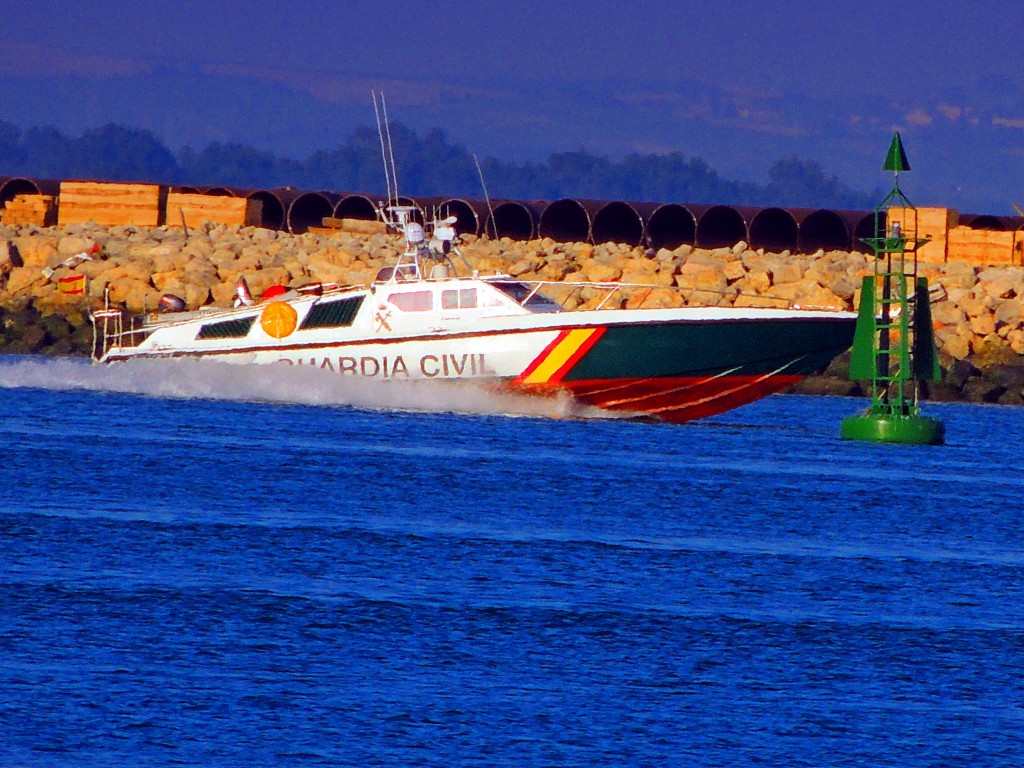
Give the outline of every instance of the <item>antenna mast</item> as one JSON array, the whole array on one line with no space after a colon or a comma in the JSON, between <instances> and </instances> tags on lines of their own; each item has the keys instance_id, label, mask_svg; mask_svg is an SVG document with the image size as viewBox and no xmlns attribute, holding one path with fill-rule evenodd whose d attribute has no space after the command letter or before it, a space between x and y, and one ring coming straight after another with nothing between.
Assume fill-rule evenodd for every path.
<instances>
[{"instance_id":1,"label":"antenna mast","mask_svg":"<svg viewBox=\"0 0 1024 768\"><path fill-rule=\"evenodd\" d=\"M394 158L393 149L393 144L390 132L390 127L387 114L385 98L383 93L381 93L381 106L384 122L384 128L387 138L387 144L393 183L394 197L392 204L398 205L399 190L397 176L397 169Z\"/></svg>"},{"instance_id":2,"label":"antenna mast","mask_svg":"<svg viewBox=\"0 0 1024 768\"><path fill-rule=\"evenodd\" d=\"M391 184L391 173L389 169L388 159L385 144L384 131L382 125L380 111L378 107L377 96L376 91L371 91L377 124L382 157L382 162L386 180L388 204L390 205L397 196L397 191L393 196ZM383 103L383 92L380 99Z\"/></svg>"},{"instance_id":3,"label":"antenna mast","mask_svg":"<svg viewBox=\"0 0 1024 768\"><path fill-rule=\"evenodd\" d=\"M481 167L476 154L474 152L474 161L478 172L489 213L489 218L494 234L496 240L498 236L493 209L484 178ZM484 234L488 231L485 225Z\"/></svg>"}]
</instances>

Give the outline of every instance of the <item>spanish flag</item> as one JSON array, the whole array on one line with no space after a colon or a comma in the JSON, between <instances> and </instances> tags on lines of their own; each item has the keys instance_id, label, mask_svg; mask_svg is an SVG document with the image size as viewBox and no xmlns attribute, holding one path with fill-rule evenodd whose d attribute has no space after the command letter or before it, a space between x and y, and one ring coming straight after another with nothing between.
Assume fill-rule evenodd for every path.
<instances>
[{"instance_id":1,"label":"spanish flag","mask_svg":"<svg viewBox=\"0 0 1024 768\"><path fill-rule=\"evenodd\" d=\"M85 293L86 289L86 276L83 274L74 274L67 277L58 278L58 291L65 294L73 294L80 295Z\"/></svg>"}]
</instances>

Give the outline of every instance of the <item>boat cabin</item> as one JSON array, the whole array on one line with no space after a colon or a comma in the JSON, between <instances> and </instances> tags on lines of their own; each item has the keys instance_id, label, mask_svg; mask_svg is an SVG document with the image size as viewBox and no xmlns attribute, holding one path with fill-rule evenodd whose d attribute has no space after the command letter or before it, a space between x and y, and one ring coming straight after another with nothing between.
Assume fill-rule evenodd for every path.
<instances>
[{"instance_id":1,"label":"boat cabin","mask_svg":"<svg viewBox=\"0 0 1024 768\"><path fill-rule=\"evenodd\" d=\"M383 303L403 313L434 313L449 318L459 315L492 316L554 312L563 312L563 307L538 292L537 288L507 276L497 276L486 278L408 279L397 276L384 283L376 283L372 289Z\"/></svg>"}]
</instances>

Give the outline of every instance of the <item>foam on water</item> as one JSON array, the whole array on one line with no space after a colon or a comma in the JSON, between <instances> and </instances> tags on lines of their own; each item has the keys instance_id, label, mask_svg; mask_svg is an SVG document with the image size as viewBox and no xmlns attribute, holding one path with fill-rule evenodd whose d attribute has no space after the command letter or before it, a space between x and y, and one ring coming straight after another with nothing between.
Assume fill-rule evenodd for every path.
<instances>
[{"instance_id":1,"label":"foam on water","mask_svg":"<svg viewBox=\"0 0 1024 768\"><path fill-rule=\"evenodd\" d=\"M565 394L545 397L509 392L484 382L446 380L384 381L347 376L307 366L265 365L238 365L202 360L135 360L114 365L96 366L78 359L11 358L0 363L0 389L31 388L58 391L78 390L130 394L160 398L264 402L371 409L484 414L552 418L616 418L615 414L582 405Z\"/></svg>"}]
</instances>

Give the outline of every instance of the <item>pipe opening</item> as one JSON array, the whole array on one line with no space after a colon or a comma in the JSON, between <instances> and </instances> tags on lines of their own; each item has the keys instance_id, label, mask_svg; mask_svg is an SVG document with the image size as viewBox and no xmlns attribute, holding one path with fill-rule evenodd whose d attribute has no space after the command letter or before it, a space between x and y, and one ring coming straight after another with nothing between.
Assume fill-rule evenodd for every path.
<instances>
[{"instance_id":1,"label":"pipe opening","mask_svg":"<svg viewBox=\"0 0 1024 768\"><path fill-rule=\"evenodd\" d=\"M649 218L646 228L646 240L650 246L657 249L662 248L673 250L684 244L694 245L696 241L696 221L692 212L684 206L677 204L667 204L658 207Z\"/></svg>"},{"instance_id":2,"label":"pipe opening","mask_svg":"<svg viewBox=\"0 0 1024 768\"><path fill-rule=\"evenodd\" d=\"M259 226L270 229L279 230L283 229L285 221L285 212L283 204L279 197L272 192L264 190L259 190L248 195L247 199L258 201L261 208Z\"/></svg>"},{"instance_id":3,"label":"pipe opening","mask_svg":"<svg viewBox=\"0 0 1024 768\"><path fill-rule=\"evenodd\" d=\"M841 216L832 210L820 209L810 214L800 223L799 232L799 249L806 253L813 253L820 249L827 251L834 250L840 250L849 251L851 243L849 231Z\"/></svg>"},{"instance_id":4,"label":"pipe opening","mask_svg":"<svg viewBox=\"0 0 1024 768\"><path fill-rule=\"evenodd\" d=\"M875 216L874 212L863 215L855 224L851 245L852 250L863 253L873 253L873 249L863 240L876 237ZM882 231L886 231L886 216L884 210L879 213L879 224Z\"/></svg>"},{"instance_id":5,"label":"pipe opening","mask_svg":"<svg viewBox=\"0 0 1024 768\"><path fill-rule=\"evenodd\" d=\"M5 207L7 203L14 199L17 195L35 195L42 194L42 190L39 184L32 179L15 177L9 179L0 186L0 208Z\"/></svg>"},{"instance_id":6,"label":"pipe opening","mask_svg":"<svg viewBox=\"0 0 1024 768\"><path fill-rule=\"evenodd\" d=\"M761 210L751 220L749 228L749 243L752 248L763 248L770 251L796 250L798 243L798 226L796 220L790 212L780 208L773 207Z\"/></svg>"},{"instance_id":7,"label":"pipe opening","mask_svg":"<svg viewBox=\"0 0 1024 768\"><path fill-rule=\"evenodd\" d=\"M298 195L289 207L287 216L288 228L293 234L301 234L308 231L310 227L321 227L325 217L330 217L333 213L333 207L329 199L321 193L311 192Z\"/></svg>"},{"instance_id":8,"label":"pipe opening","mask_svg":"<svg viewBox=\"0 0 1024 768\"><path fill-rule=\"evenodd\" d=\"M525 204L518 202L505 202L496 206L493 211L493 218L490 217L486 228L487 234L495 239L506 237L519 241L528 241L534 238L536 230L534 215Z\"/></svg>"},{"instance_id":9,"label":"pipe opening","mask_svg":"<svg viewBox=\"0 0 1024 768\"><path fill-rule=\"evenodd\" d=\"M719 205L711 208L704 212L697 224L696 241L700 247L710 249L731 246L746 238L747 234L746 225L740 213L733 207Z\"/></svg>"},{"instance_id":10,"label":"pipe opening","mask_svg":"<svg viewBox=\"0 0 1024 768\"><path fill-rule=\"evenodd\" d=\"M575 199L563 199L554 202L547 206L541 214L539 230L540 237L547 237L560 242L583 242L590 239L590 219L583 205Z\"/></svg>"},{"instance_id":11,"label":"pipe opening","mask_svg":"<svg viewBox=\"0 0 1024 768\"><path fill-rule=\"evenodd\" d=\"M334 208L334 217L370 221L378 219L377 209L373 202L367 197L363 195L349 195L340 200Z\"/></svg>"},{"instance_id":12,"label":"pipe opening","mask_svg":"<svg viewBox=\"0 0 1024 768\"><path fill-rule=\"evenodd\" d=\"M639 213L628 203L616 201L605 205L598 210L593 220L593 239L595 243L615 242L635 246L642 243L644 231L643 220Z\"/></svg>"}]
</instances>

